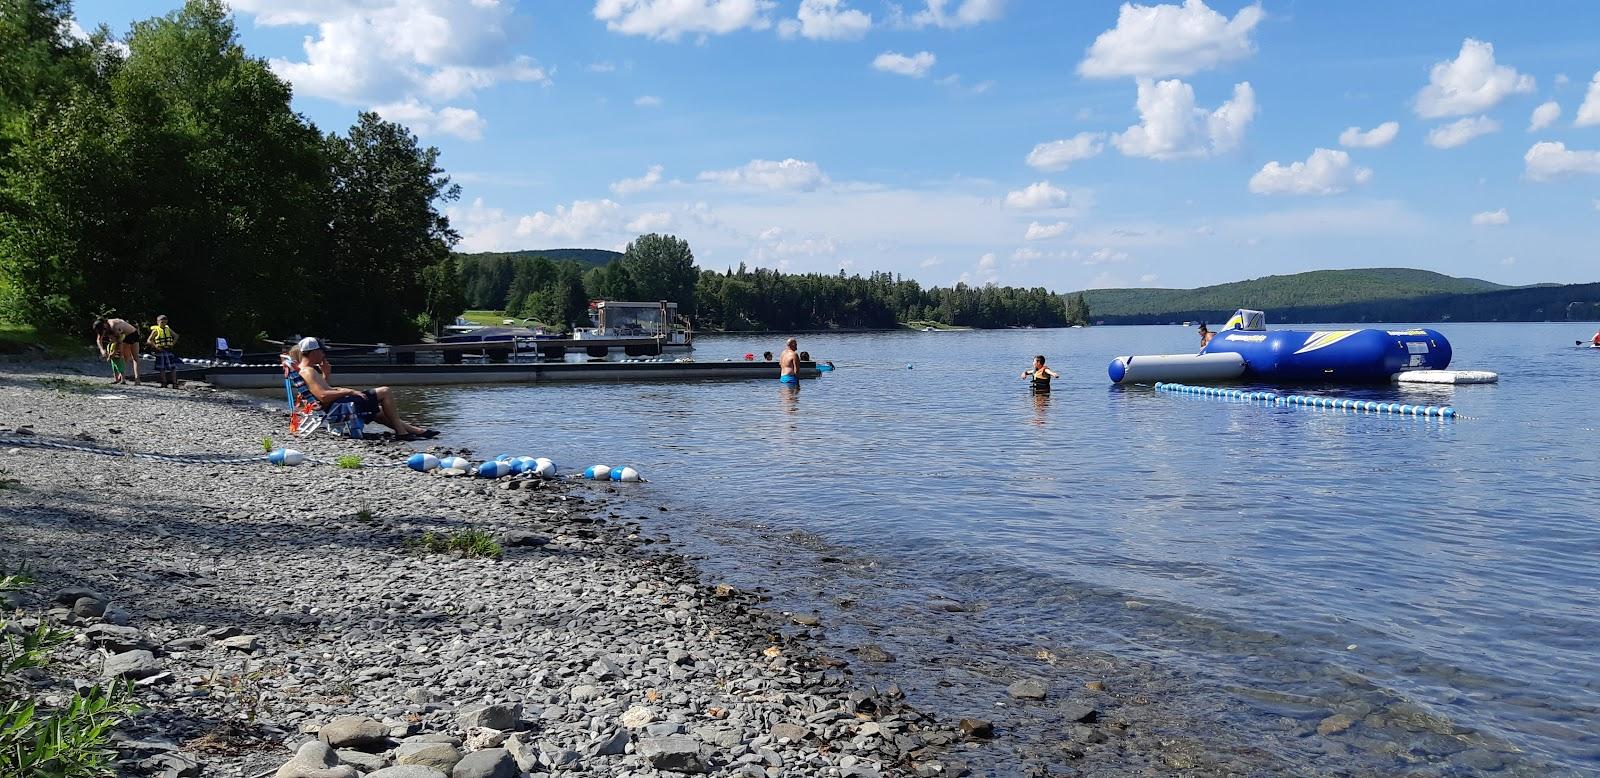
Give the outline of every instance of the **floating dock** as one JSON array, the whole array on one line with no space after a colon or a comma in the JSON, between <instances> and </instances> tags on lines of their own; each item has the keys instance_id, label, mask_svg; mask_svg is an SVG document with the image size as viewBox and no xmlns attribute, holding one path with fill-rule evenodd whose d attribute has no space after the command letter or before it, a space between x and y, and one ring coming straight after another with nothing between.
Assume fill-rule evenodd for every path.
<instances>
[{"instance_id":1,"label":"floating dock","mask_svg":"<svg viewBox=\"0 0 1600 778\"><path fill-rule=\"evenodd\" d=\"M347 364L335 361L334 384L348 387L477 384L524 384L554 382L644 382L717 379L778 381L779 363L754 361L700 362L653 361L631 362L464 364ZM222 365L188 367L179 373L181 379L203 381L222 388L282 388L284 377L282 368L275 365ZM816 362L802 362L799 371L801 378L817 378L821 373Z\"/></svg>"}]
</instances>

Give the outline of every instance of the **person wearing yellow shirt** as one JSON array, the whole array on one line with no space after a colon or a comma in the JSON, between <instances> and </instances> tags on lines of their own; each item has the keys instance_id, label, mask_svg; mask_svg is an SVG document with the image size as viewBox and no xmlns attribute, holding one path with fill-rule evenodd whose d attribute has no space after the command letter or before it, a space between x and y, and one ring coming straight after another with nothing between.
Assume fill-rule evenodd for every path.
<instances>
[{"instance_id":1,"label":"person wearing yellow shirt","mask_svg":"<svg viewBox=\"0 0 1600 778\"><path fill-rule=\"evenodd\" d=\"M152 351L161 386L165 387L170 384L173 389L181 388L177 377L179 362L174 350L179 335L169 326L167 316L159 315L154 326L150 330L146 342Z\"/></svg>"}]
</instances>

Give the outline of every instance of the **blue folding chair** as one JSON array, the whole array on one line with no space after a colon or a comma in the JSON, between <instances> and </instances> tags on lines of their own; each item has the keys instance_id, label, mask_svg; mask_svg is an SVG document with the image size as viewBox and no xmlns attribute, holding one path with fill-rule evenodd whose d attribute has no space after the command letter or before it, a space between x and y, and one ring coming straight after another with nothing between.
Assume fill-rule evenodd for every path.
<instances>
[{"instance_id":1,"label":"blue folding chair","mask_svg":"<svg viewBox=\"0 0 1600 778\"><path fill-rule=\"evenodd\" d=\"M238 363L242 358L242 349L230 348L227 338L219 337L215 339L216 345L214 360L218 362Z\"/></svg>"},{"instance_id":2,"label":"blue folding chair","mask_svg":"<svg viewBox=\"0 0 1600 778\"><path fill-rule=\"evenodd\" d=\"M319 429L327 430L331 434L360 439L363 435L364 423L355 410L355 400L341 400L324 409L286 355L281 358L283 369L287 403L290 415L289 426L291 434L301 436L312 434Z\"/></svg>"}]
</instances>

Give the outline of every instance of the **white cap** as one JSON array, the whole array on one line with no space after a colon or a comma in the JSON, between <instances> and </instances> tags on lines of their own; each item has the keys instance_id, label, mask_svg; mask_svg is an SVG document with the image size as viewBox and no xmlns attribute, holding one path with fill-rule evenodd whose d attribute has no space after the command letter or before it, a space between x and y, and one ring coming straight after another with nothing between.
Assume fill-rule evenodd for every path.
<instances>
[{"instance_id":1,"label":"white cap","mask_svg":"<svg viewBox=\"0 0 1600 778\"><path fill-rule=\"evenodd\" d=\"M298 342L297 347L301 353L305 353L321 349L322 347L319 341L313 337L306 337Z\"/></svg>"}]
</instances>

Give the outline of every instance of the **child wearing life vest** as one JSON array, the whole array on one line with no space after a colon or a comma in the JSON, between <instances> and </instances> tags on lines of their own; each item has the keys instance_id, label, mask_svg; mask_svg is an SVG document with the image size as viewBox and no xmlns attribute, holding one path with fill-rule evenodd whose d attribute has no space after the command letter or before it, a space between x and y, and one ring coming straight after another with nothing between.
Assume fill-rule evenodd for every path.
<instances>
[{"instance_id":1,"label":"child wearing life vest","mask_svg":"<svg viewBox=\"0 0 1600 778\"><path fill-rule=\"evenodd\" d=\"M1045 366L1046 357L1042 355L1036 355L1031 369L1022 372L1021 377L1030 380L1032 391L1036 394L1050 394L1050 383L1053 378L1059 378L1060 374Z\"/></svg>"},{"instance_id":2,"label":"child wearing life vest","mask_svg":"<svg viewBox=\"0 0 1600 778\"><path fill-rule=\"evenodd\" d=\"M167 315L159 315L146 341L152 350L155 360L155 367L158 372L161 387L166 387L170 384L173 389L179 388L177 373L179 362L174 351L178 336L168 323Z\"/></svg>"}]
</instances>

